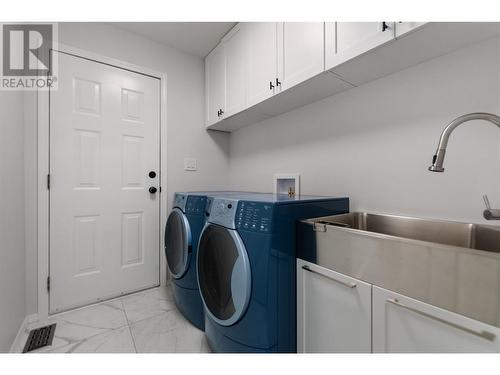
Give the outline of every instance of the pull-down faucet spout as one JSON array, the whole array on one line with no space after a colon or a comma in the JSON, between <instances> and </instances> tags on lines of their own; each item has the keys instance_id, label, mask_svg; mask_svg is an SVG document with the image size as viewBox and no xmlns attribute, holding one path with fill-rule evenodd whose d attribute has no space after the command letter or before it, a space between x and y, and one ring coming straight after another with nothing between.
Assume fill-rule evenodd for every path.
<instances>
[{"instance_id":1,"label":"pull-down faucet spout","mask_svg":"<svg viewBox=\"0 0 500 375\"><path fill-rule=\"evenodd\" d=\"M436 172L444 172L443 164L447 146L449 138L454 129L463 123L472 120L480 119L488 121L496 125L500 128L500 117L494 114L477 112L479 113L472 113L461 116L452 121L444 130L441 135L438 147L436 153L433 157L432 164L429 168L429 171ZM487 220L500 220L500 209L492 209L489 202L488 198L485 194L483 197L486 207L483 213L483 217Z\"/></svg>"},{"instance_id":2,"label":"pull-down faucet spout","mask_svg":"<svg viewBox=\"0 0 500 375\"><path fill-rule=\"evenodd\" d=\"M429 168L429 171L436 172L444 172L443 164L445 156L447 146L449 138L454 129L463 123L471 120L475 120L479 119L488 121L500 127L500 117L496 115L488 113L477 112L463 115L457 118L450 123L442 132L437 150L433 157L432 164Z\"/></svg>"}]
</instances>

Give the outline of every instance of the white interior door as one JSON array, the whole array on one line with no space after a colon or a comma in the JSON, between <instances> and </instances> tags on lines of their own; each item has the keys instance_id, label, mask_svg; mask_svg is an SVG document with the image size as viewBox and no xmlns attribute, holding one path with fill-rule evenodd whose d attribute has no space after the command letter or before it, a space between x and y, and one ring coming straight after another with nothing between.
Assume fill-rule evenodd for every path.
<instances>
[{"instance_id":1,"label":"white interior door","mask_svg":"<svg viewBox=\"0 0 500 375\"><path fill-rule=\"evenodd\" d=\"M159 189L160 80L151 77L59 52L58 89L50 92L50 312L53 313L149 287L159 285L159 193L149 193L150 186ZM151 171L156 173L155 177L148 176Z\"/></svg>"}]
</instances>

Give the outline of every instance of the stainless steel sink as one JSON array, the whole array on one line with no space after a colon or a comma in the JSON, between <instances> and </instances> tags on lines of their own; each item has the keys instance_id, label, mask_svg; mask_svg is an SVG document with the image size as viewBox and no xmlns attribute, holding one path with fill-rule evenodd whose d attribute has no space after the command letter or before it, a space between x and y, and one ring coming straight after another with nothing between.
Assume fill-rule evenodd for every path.
<instances>
[{"instance_id":1,"label":"stainless steel sink","mask_svg":"<svg viewBox=\"0 0 500 375\"><path fill-rule=\"evenodd\" d=\"M337 215L315 219L315 226L328 225L398 237L431 242L448 245L494 252L500 253L500 227L440 220L423 219L410 217L376 214L372 214L364 212L352 212L352 213Z\"/></svg>"}]
</instances>

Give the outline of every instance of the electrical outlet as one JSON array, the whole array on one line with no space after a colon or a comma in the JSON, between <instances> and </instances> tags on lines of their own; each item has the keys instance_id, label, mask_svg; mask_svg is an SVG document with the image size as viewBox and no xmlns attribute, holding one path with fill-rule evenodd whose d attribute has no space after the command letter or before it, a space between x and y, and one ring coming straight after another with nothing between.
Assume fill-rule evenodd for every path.
<instances>
[{"instance_id":1,"label":"electrical outlet","mask_svg":"<svg viewBox=\"0 0 500 375\"><path fill-rule=\"evenodd\" d=\"M197 171L197 159L195 158L184 158L184 170L187 171Z\"/></svg>"}]
</instances>

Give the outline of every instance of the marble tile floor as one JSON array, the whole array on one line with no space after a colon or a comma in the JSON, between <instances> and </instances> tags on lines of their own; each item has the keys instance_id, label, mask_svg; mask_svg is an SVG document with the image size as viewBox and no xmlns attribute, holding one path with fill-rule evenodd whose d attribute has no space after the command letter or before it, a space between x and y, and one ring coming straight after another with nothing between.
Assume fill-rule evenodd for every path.
<instances>
[{"instance_id":1,"label":"marble tile floor","mask_svg":"<svg viewBox=\"0 0 500 375\"><path fill-rule=\"evenodd\" d=\"M29 353L206 353L210 352L204 333L189 323L177 310L169 287L159 287L134 294L71 311L52 316L46 321L33 323L27 328L19 342L21 352L30 330L51 323L57 323L55 334L52 345Z\"/></svg>"}]
</instances>

